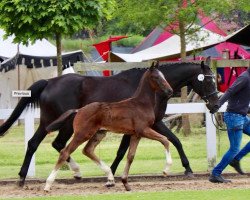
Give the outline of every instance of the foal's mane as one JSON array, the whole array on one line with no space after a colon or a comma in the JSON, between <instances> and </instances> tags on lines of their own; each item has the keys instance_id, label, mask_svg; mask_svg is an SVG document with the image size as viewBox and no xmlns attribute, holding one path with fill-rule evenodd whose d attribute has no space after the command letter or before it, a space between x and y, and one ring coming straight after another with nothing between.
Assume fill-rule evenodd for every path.
<instances>
[{"instance_id":1,"label":"foal's mane","mask_svg":"<svg viewBox=\"0 0 250 200\"><path fill-rule=\"evenodd\" d=\"M147 80L149 71L146 71L145 70L147 69L144 70L142 70L146 72L144 72L139 82L139 84L137 88L135 93L134 93L133 97L136 96L141 92L142 88L144 88L147 83L148 85L149 81ZM142 72L141 68L138 70L141 70ZM136 69L138 69L137 67Z\"/></svg>"}]
</instances>

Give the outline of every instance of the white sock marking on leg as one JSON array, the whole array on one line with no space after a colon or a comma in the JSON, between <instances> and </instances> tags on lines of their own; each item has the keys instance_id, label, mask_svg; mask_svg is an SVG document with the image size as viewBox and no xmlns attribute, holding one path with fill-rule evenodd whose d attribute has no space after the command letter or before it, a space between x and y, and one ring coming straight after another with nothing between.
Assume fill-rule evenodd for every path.
<instances>
[{"instance_id":1,"label":"white sock marking on leg","mask_svg":"<svg viewBox=\"0 0 250 200\"><path fill-rule=\"evenodd\" d=\"M166 150L166 165L164 171L165 175L166 174L170 171L170 167L172 164L172 158L170 153L171 152Z\"/></svg>"},{"instance_id":2,"label":"white sock marking on leg","mask_svg":"<svg viewBox=\"0 0 250 200\"><path fill-rule=\"evenodd\" d=\"M49 191L55 179L58 172L58 170L52 170L51 174L49 176L46 181L46 184L44 189L45 191Z\"/></svg>"},{"instance_id":3,"label":"white sock marking on leg","mask_svg":"<svg viewBox=\"0 0 250 200\"><path fill-rule=\"evenodd\" d=\"M82 177L80 172L80 168L78 164L71 158L70 157L70 162L68 162L68 164L71 170L75 172L74 175L76 177L80 177L78 178Z\"/></svg>"}]
</instances>

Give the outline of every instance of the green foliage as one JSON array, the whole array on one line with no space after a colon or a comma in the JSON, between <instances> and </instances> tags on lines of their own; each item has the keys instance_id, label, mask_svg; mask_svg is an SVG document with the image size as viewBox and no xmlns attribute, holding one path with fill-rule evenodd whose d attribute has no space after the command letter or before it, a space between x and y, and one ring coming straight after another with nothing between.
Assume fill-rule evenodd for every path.
<instances>
[{"instance_id":1,"label":"green foliage","mask_svg":"<svg viewBox=\"0 0 250 200\"><path fill-rule=\"evenodd\" d=\"M232 2L236 8L243 11L248 13L249 15L250 9L250 5L249 0L239 0L235 1L232 1Z\"/></svg>"},{"instance_id":2,"label":"green foliage","mask_svg":"<svg viewBox=\"0 0 250 200\"><path fill-rule=\"evenodd\" d=\"M62 40L62 47L63 51L67 52L68 51L72 51L82 49L84 53L89 54L90 54L91 50L92 50L95 48L91 45L101 41L106 40L109 36L110 35L106 35L101 37L90 39L83 39L85 40L79 39L74 39L66 38ZM122 46L127 47L134 47L138 45L144 38L143 36L137 35L133 35L125 39L120 40L116 42L113 42L112 45ZM55 44L55 42L54 40L50 40L53 41L51 42ZM117 35L121 35L119 34L114 34Z\"/></svg>"},{"instance_id":3,"label":"green foliage","mask_svg":"<svg viewBox=\"0 0 250 200\"><path fill-rule=\"evenodd\" d=\"M35 41L36 39L51 38L57 34L70 35L80 30L88 27L92 28L96 26L101 18L105 17L109 19L115 6L115 0L59 0L21 0L2 0L0 3L0 25L6 32L6 37L15 34L14 42L18 43L22 42L27 44L28 40Z\"/></svg>"},{"instance_id":4,"label":"green foliage","mask_svg":"<svg viewBox=\"0 0 250 200\"><path fill-rule=\"evenodd\" d=\"M84 53L88 53L89 54L93 48L92 44L94 44L94 42L92 40L88 39L83 39L85 40L79 39L71 39L67 38L69 39L63 39L62 42L62 47L63 51L70 51L79 50L79 49L83 50Z\"/></svg>"},{"instance_id":5,"label":"green foliage","mask_svg":"<svg viewBox=\"0 0 250 200\"><path fill-rule=\"evenodd\" d=\"M149 30L158 25L160 25L164 28L170 24L175 25L176 30L171 30L177 33L179 32L178 27L178 21L182 21L186 25L194 23L197 19L198 12L202 11L205 15L209 16L213 19L221 16L221 15L225 16L230 15L232 10L237 9L248 11L250 7L249 0L241 0L237 1L231 0L204 0L194 1L190 0L184 1L188 4L183 7L183 0L158 0L154 1L148 0L117 0L117 4L118 8L116 13L114 14L114 18L108 23L109 27L107 29L115 31L113 30L123 31L127 33L147 34ZM191 30L192 33L196 30Z\"/></svg>"},{"instance_id":6,"label":"green foliage","mask_svg":"<svg viewBox=\"0 0 250 200\"><path fill-rule=\"evenodd\" d=\"M5 37L15 34L14 43L19 43L28 44L29 41L33 42L38 39L49 38L56 37L57 55L58 76L62 74L61 40L63 35L70 35L82 29L95 27L101 19L105 17L108 19L111 17L111 13L115 5L115 0L38 0L2 0L0 3L0 27L6 31Z\"/></svg>"},{"instance_id":7,"label":"green foliage","mask_svg":"<svg viewBox=\"0 0 250 200\"><path fill-rule=\"evenodd\" d=\"M140 44L144 38L143 36L139 35L133 35L125 39L117 41L116 44L119 46L130 47L134 47Z\"/></svg>"},{"instance_id":8,"label":"green foliage","mask_svg":"<svg viewBox=\"0 0 250 200\"><path fill-rule=\"evenodd\" d=\"M115 28L119 31L126 31L124 32L129 33L133 32L138 34L142 34L149 31L150 30L162 20L162 13L164 12L164 8L161 6L164 4L164 0L149 1L147 0L131 0L133 1L127 0L118 0L118 9L116 13L114 14L114 18L112 22L116 24Z\"/></svg>"}]
</instances>

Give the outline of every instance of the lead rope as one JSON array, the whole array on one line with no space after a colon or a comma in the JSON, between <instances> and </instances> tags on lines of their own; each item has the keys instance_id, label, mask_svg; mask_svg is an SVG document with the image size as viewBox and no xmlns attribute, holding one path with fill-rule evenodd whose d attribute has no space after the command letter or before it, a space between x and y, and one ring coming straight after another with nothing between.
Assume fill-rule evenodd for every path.
<instances>
[{"instance_id":1,"label":"lead rope","mask_svg":"<svg viewBox=\"0 0 250 200\"><path fill-rule=\"evenodd\" d=\"M224 128L220 128L222 127L221 122L220 124L218 120L215 115L216 114L211 114L212 121L214 125L218 131L218 143L217 147L218 151L218 155L220 156L221 148L220 149L221 145L220 145L221 143L221 131L226 131L228 130ZM215 118L216 122L215 124L214 120Z\"/></svg>"},{"instance_id":2,"label":"lead rope","mask_svg":"<svg viewBox=\"0 0 250 200\"><path fill-rule=\"evenodd\" d=\"M221 124L221 122L220 124L218 120L215 115L215 114L211 114L212 121L217 130L222 131L226 131L228 130L224 128L220 128L224 126L220 125ZM216 122L215 124L214 120L215 118ZM216 125L216 123L219 124L219 125ZM214 117L212 116L214 115Z\"/></svg>"}]
</instances>

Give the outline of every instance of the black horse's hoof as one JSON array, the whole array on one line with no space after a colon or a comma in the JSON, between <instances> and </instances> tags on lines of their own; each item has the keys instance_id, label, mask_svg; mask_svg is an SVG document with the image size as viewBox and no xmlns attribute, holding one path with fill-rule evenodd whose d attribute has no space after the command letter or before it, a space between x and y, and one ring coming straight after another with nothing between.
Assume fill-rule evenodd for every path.
<instances>
[{"instance_id":1,"label":"black horse's hoof","mask_svg":"<svg viewBox=\"0 0 250 200\"><path fill-rule=\"evenodd\" d=\"M78 181L82 179L82 177L76 176L74 176L74 179Z\"/></svg>"},{"instance_id":2,"label":"black horse's hoof","mask_svg":"<svg viewBox=\"0 0 250 200\"><path fill-rule=\"evenodd\" d=\"M21 178L20 178L17 184L18 184L19 187L24 187L25 179Z\"/></svg>"},{"instance_id":3,"label":"black horse's hoof","mask_svg":"<svg viewBox=\"0 0 250 200\"><path fill-rule=\"evenodd\" d=\"M184 174L186 177L194 179L192 178L196 178L195 177L193 173L194 172L189 171L185 171Z\"/></svg>"}]
</instances>

